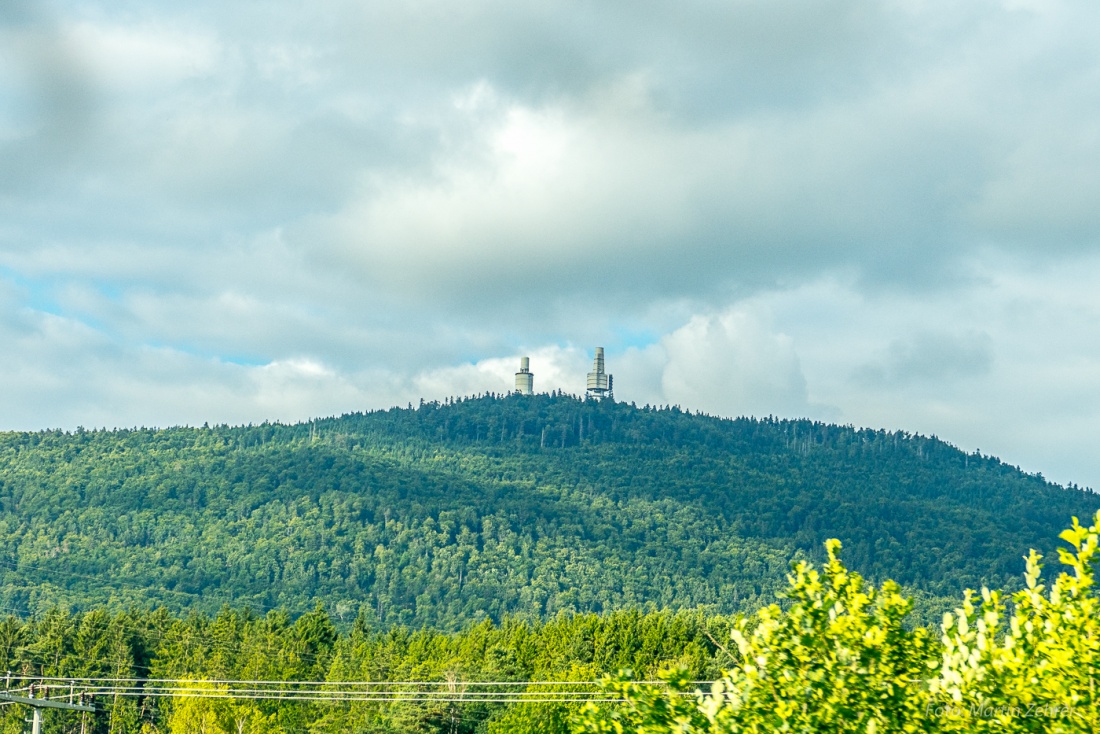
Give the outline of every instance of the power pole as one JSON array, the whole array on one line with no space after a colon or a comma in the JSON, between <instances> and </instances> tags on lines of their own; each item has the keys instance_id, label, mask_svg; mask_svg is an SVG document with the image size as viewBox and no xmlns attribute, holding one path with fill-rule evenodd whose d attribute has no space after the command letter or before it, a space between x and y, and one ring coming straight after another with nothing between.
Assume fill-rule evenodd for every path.
<instances>
[{"instance_id":1,"label":"power pole","mask_svg":"<svg viewBox=\"0 0 1100 734\"><path fill-rule=\"evenodd\" d=\"M52 700L45 698L35 698L35 691L32 685L27 697L13 695L8 693L0 693L0 701L25 704L33 708L32 721L32 734L41 734L42 722L42 708L53 708L89 712L95 712L94 705L75 704Z\"/></svg>"}]
</instances>

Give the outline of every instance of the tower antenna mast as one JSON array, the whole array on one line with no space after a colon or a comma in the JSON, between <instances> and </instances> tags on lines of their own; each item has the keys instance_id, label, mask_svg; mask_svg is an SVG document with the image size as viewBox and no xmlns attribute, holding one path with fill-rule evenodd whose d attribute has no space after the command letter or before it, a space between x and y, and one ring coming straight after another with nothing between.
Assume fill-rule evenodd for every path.
<instances>
[{"instance_id":1,"label":"tower antenna mast","mask_svg":"<svg viewBox=\"0 0 1100 734\"><path fill-rule=\"evenodd\" d=\"M613 379L611 375L606 373L605 367L604 348L597 346L592 371L588 373L587 382L586 397L598 399L613 399Z\"/></svg>"}]
</instances>

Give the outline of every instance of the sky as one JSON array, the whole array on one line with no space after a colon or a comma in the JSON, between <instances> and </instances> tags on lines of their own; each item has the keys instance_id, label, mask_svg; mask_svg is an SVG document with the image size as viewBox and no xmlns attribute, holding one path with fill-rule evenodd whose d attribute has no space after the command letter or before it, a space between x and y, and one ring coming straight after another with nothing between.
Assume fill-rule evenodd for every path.
<instances>
[{"instance_id":1,"label":"sky","mask_svg":"<svg viewBox=\"0 0 1100 734\"><path fill-rule=\"evenodd\" d=\"M618 399L717 414L795 417L932 435L1063 483L1100 487L1100 136L1100 5L1091 0L863 0L503 1L40 2L5 0L0 6L0 431L287 421L512 389L520 355L530 355L536 391L582 392L595 347L604 346Z\"/></svg>"}]
</instances>

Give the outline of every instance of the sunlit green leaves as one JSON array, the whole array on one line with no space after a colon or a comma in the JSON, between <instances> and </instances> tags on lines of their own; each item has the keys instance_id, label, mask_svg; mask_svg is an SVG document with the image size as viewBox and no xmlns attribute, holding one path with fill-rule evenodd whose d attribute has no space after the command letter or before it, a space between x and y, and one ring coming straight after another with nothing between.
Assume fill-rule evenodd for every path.
<instances>
[{"instance_id":1,"label":"sunlit green leaves","mask_svg":"<svg viewBox=\"0 0 1100 734\"><path fill-rule=\"evenodd\" d=\"M1073 573L1060 573L1048 591L1040 582L1040 556L1032 550L1027 559L1026 588L1013 595L1010 613L998 592L983 588L979 596L968 590L954 613L945 613L938 649L926 630L904 625L910 606L891 581L874 590L839 563L837 541L826 543L828 560L821 573L800 561L789 576L789 609L767 608L750 621L742 619L731 635L741 657L710 690L696 691L694 712L686 710L675 686L655 687L610 677L604 684L625 698L625 705L609 708L589 707L577 721L579 731L595 733L752 732L1100 732L1097 683L1100 676L1100 621L1093 579L1100 535L1100 513L1091 527L1082 527L1075 518L1072 527L1059 536L1072 547L1058 555Z\"/></svg>"}]
</instances>

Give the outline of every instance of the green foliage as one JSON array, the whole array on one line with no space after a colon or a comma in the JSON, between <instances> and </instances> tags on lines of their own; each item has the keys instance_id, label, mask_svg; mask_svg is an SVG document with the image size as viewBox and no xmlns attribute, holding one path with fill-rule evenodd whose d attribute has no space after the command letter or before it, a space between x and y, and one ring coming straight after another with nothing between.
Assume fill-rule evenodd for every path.
<instances>
[{"instance_id":1,"label":"green foliage","mask_svg":"<svg viewBox=\"0 0 1100 734\"><path fill-rule=\"evenodd\" d=\"M732 420L555 395L480 398L327 419L308 424L0 434L0 612L0 656L16 682L30 675L227 680L448 681L453 701L234 701L195 697L114 697L87 730L93 734L188 730L243 732L561 732L575 719L592 731L923 729L927 731L1093 729L1096 616L1091 564L1096 551L1095 528L1069 530L1071 575L1061 576L1046 594L1037 565L1066 517L1092 515L1100 505L1094 493L1056 486L985 456L965 454L934 438L770 418ZM589 681L621 669L668 679L662 688L618 678L608 685L631 705L582 711L576 703L546 700L510 705L467 696L470 681ZM1008 724L968 712L1031 704L1048 712L1072 705L1073 717L1015 718ZM936 641L920 629L966 586L997 589L966 598ZM913 602L891 583L876 587L841 565L828 537L840 537L851 566L872 580L896 577ZM49 712L47 732L79 730L78 714ZM20 707L0 707L0 732L23 731ZM734 624L729 615L764 608L781 592L789 569L787 596L746 623ZM1034 547L1024 584L1015 583L1021 553ZM697 695L690 681L717 679L719 687Z\"/></svg>"},{"instance_id":2,"label":"green foliage","mask_svg":"<svg viewBox=\"0 0 1100 734\"><path fill-rule=\"evenodd\" d=\"M579 734L666 734L670 732L706 731L708 720L703 708L686 695L690 689L690 678L683 669L665 669L659 675L668 685L661 687L631 681L632 670L624 670L612 676L607 676L602 682L604 689L615 694L625 702L625 706L611 706L589 703L574 717L573 730Z\"/></svg>"},{"instance_id":3,"label":"green foliage","mask_svg":"<svg viewBox=\"0 0 1100 734\"><path fill-rule=\"evenodd\" d=\"M55 609L35 620L0 619L0 641L10 641L0 665L13 672L8 684L15 689L31 681L30 676L167 679L185 681L173 697L154 696L156 682L140 683L137 697L101 696L96 702L102 711L85 722L91 734L135 734L155 731L218 734L397 733L499 734L517 732L567 734L570 720L580 709L579 703L553 700L558 687L529 681L576 681L570 691L598 691L594 681L608 672L628 666L650 676L666 666L679 665L696 677L716 675L721 652L711 639L715 630L728 629L730 620L694 612L615 612L604 615L561 615L541 623L509 618L499 625L485 620L457 632L370 627L362 616L343 635L335 631L325 610L315 609L295 620L275 611L262 617L225 607L213 618L193 613L182 619L159 611L110 614L100 609L75 614ZM452 700L299 701L225 698L226 681L440 681ZM527 684L500 688L507 691L523 690L543 700L517 704L485 699L471 683L488 681ZM46 734L78 731L82 715L60 711L45 712ZM21 732L26 711L20 706L0 707L0 732ZM388 689L406 693L417 688L399 684Z\"/></svg>"},{"instance_id":4,"label":"green foliage","mask_svg":"<svg viewBox=\"0 0 1100 734\"><path fill-rule=\"evenodd\" d=\"M799 562L789 580L788 598L792 604L785 614L774 606L761 611L751 638L746 637L744 621L731 634L745 663L733 669L715 692L740 698L740 705L714 707L713 718L735 730L759 722L766 728L827 732L853 730L920 731L919 698L914 696L914 685L930 656L930 639L923 628L911 632L903 625L910 606L892 582L886 582L880 591L867 587L859 575L847 571L836 556L840 543L834 540L827 543L828 561L822 574Z\"/></svg>"},{"instance_id":5,"label":"green foliage","mask_svg":"<svg viewBox=\"0 0 1100 734\"><path fill-rule=\"evenodd\" d=\"M933 438L769 418L724 420L679 411L540 395L479 398L321 420L309 424L0 434L0 608L22 614L42 614L52 607L125 609L134 604L214 613L223 605L303 614L323 601L339 627L349 625L361 611L372 624L460 629L470 621L520 615L532 619L633 607L711 609L719 613L750 612L775 600L791 557L821 560L820 545L828 536L842 539L851 566L873 579L894 578L915 594L919 621L939 620L943 599L969 587L1013 588L1021 554L1033 547L1044 553L1066 517L1091 515L1098 507L1095 494L1057 487L986 457L965 454Z\"/></svg>"},{"instance_id":6,"label":"green foliage","mask_svg":"<svg viewBox=\"0 0 1100 734\"><path fill-rule=\"evenodd\" d=\"M1026 588L1014 594L1012 612L1008 614L998 592L982 588L980 605L968 590L961 607L943 618L941 644L936 647L926 630L904 625L909 605L890 581L876 591L837 559L838 541L827 543L828 561L822 574L798 562L789 578L789 608L770 607L760 611L752 624L741 618L731 635L738 648L738 660L710 689L685 698L689 678L683 670L671 673L665 687L632 683L621 675L607 677L602 685L625 700L621 706L588 705L576 719L576 731L592 734L724 732L1094 732L1100 730L1097 683L1100 676L1100 626L1094 567L1100 543L1100 512L1091 527L1081 527L1075 517L1072 528L1060 534L1073 550L1060 549L1060 560L1073 571L1060 574L1046 595L1040 580L1040 556L1033 551L1027 559Z\"/></svg>"},{"instance_id":7,"label":"green foliage","mask_svg":"<svg viewBox=\"0 0 1100 734\"><path fill-rule=\"evenodd\" d=\"M929 681L936 706L944 710L945 731L1014 731L1093 732L1100 730L1097 683L1100 678L1100 620L1097 615L1094 566L1097 558L1100 512L1091 527L1082 527L1074 517L1073 526L1059 536L1072 546L1072 552L1059 547L1059 558L1073 573L1061 573L1044 596L1045 587L1040 583L1041 557L1033 550L1027 559L1026 588L1013 595L1013 612L1007 615L999 592L982 589L980 605L969 592L961 608L943 618L943 662L940 676ZM969 713L976 710L989 714L976 717ZM1030 727L1020 724L1030 718Z\"/></svg>"},{"instance_id":8,"label":"green foliage","mask_svg":"<svg viewBox=\"0 0 1100 734\"><path fill-rule=\"evenodd\" d=\"M1067 568L1049 587L1042 584L1039 554L1029 555L1024 586L1006 605L998 591L966 592L958 609L944 618L940 638L908 622L911 604L890 581L877 588L841 564L837 541L826 544L826 562L819 572L806 561L793 562L783 603L734 619L695 612L618 611L605 614L561 614L543 622L517 618L471 623L458 632L373 626L364 612L341 633L319 606L295 619L282 611L261 615L225 607L214 618L196 612L180 618L165 611L52 610L29 621L10 616L0 620L0 664L12 672L7 684L16 689L40 676L186 680L175 696L158 697L156 682L139 682L135 696L101 695L95 717L62 711L46 711L46 734L77 731L83 723L91 734L170 732L309 734L349 733L548 734L666 734L756 732L1093 732L1100 729L1096 684L1100 666L1100 621L1094 568L1100 548L1100 513L1089 528L1076 523L1060 537L1070 545L1058 555ZM449 695L440 700L384 698L339 701L224 698L225 680L311 680L391 682L393 691L413 691L405 681L437 681ZM482 681L511 682L539 699L517 704L474 695ZM574 682L570 691L604 691L612 700L597 704L553 699L554 682ZM0 708L0 732L22 732L24 712L17 705Z\"/></svg>"}]
</instances>

